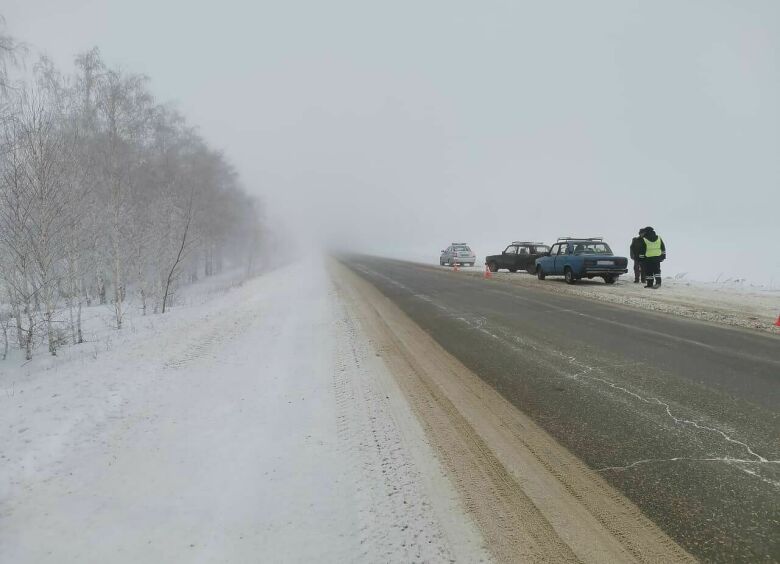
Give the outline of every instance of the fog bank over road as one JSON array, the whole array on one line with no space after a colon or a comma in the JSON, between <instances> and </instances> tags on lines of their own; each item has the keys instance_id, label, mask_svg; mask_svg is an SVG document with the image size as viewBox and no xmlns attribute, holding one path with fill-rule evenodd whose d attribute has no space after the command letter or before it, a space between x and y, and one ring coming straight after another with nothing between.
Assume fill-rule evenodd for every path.
<instances>
[{"instance_id":1,"label":"fog bank over road","mask_svg":"<svg viewBox=\"0 0 780 564\"><path fill-rule=\"evenodd\" d=\"M684 3L665 1L635 4L612 0L589 2L398 2L379 4L348 0L297 3L225 1L216 8L183 0L77 1L5 0L2 10L9 32L68 66L72 55L99 44L107 61L154 76L159 100L174 99L206 137L231 156L247 186L265 199L270 217L284 220L309 243L314 240L367 252L399 254L413 248L434 253L454 240L471 242L480 255L496 252L511 239L553 240L557 236L603 236L622 253L639 227L652 225L668 244L667 274L686 272L697 280L744 277L756 283L780 285L780 255L770 252L780 206L780 102L780 4L775 1Z\"/></svg>"}]
</instances>

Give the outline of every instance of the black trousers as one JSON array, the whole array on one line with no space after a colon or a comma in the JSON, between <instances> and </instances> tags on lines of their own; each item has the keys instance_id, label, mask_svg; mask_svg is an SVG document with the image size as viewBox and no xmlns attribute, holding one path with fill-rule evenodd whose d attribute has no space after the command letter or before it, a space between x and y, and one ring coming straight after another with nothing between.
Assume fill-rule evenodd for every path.
<instances>
[{"instance_id":1,"label":"black trousers","mask_svg":"<svg viewBox=\"0 0 780 564\"><path fill-rule=\"evenodd\" d=\"M640 259L633 259L633 269L635 277L635 280L640 280L643 282L645 281L645 277L642 269L642 265Z\"/></svg>"},{"instance_id":2,"label":"black trousers","mask_svg":"<svg viewBox=\"0 0 780 564\"><path fill-rule=\"evenodd\" d=\"M641 261L642 272L647 279L651 278L656 277L660 278L661 274L661 270L660 266L661 264L660 257L649 257L651 258L646 258Z\"/></svg>"}]
</instances>

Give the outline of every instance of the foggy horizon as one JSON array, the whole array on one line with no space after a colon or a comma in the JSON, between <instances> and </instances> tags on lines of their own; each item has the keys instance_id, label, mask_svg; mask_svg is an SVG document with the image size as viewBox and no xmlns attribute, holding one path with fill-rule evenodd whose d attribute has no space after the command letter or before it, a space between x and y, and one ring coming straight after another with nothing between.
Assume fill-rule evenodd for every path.
<instances>
[{"instance_id":1,"label":"foggy horizon","mask_svg":"<svg viewBox=\"0 0 780 564\"><path fill-rule=\"evenodd\" d=\"M780 253L773 249L780 195L780 5L771 2L630 4L625 2L573 3L445 3L369 5L357 2L287 4L222 2L217 10L182 2L115 2L12 0L3 10L6 32L30 46L29 65L40 51L68 70L77 54L97 46L108 63L150 77L152 91L160 103L170 100L236 168L247 191L263 200L269 222L304 246L336 248L436 263L440 250L456 240L469 243L481 259L517 239L552 242L559 236L603 236L618 254L626 254L637 228L652 225L669 246L663 273L704 281L744 278L754 284L780 286Z\"/></svg>"}]
</instances>

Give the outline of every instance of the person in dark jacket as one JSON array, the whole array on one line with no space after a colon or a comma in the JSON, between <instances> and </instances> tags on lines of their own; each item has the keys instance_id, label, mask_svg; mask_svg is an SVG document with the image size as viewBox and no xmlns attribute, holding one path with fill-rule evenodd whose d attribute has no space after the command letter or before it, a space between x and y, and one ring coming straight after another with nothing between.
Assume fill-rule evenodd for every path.
<instances>
[{"instance_id":1,"label":"person in dark jacket","mask_svg":"<svg viewBox=\"0 0 780 564\"><path fill-rule=\"evenodd\" d=\"M646 288L657 288L661 286L661 273L660 264L666 257L666 249L664 241L658 236L652 227L645 227L638 247L642 270L646 279Z\"/></svg>"},{"instance_id":2,"label":"person in dark jacket","mask_svg":"<svg viewBox=\"0 0 780 564\"><path fill-rule=\"evenodd\" d=\"M635 277L634 283L645 282L645 277L642 271L641 262L639 255L641 240L644 233L644 229L639 229L638 236L633 238L630 247L630 257L633 262L633 269Z\"/></svg>"}]
</instances>

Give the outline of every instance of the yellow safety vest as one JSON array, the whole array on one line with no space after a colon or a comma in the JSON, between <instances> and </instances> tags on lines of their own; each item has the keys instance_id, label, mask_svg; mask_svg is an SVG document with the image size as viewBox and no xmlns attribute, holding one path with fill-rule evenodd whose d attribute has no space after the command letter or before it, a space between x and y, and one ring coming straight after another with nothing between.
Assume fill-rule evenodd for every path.
<instances>
[{"instance_id":1,"label":"yellow safety vest","mask_svg":"<svg viewBox=\"0 0 780 564\"><path fill-rule=\"evenodd\" d=\"M654 242L647 240L649 239L644 238L644 240L646 247L645 257L650 258L654 257L658 257L662 255L661 244L662 246L662 240L659 236Z\"/></svg>"}]
</instances>

